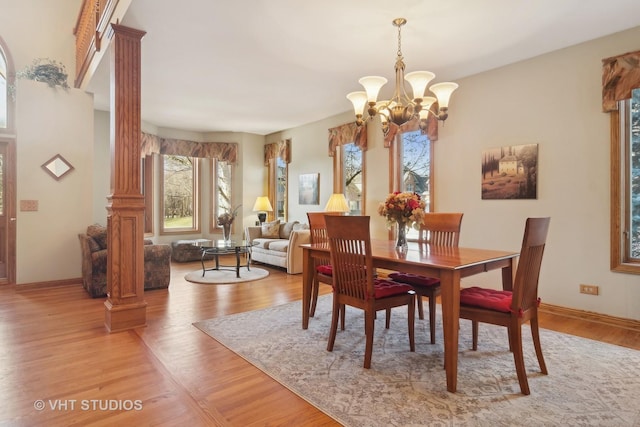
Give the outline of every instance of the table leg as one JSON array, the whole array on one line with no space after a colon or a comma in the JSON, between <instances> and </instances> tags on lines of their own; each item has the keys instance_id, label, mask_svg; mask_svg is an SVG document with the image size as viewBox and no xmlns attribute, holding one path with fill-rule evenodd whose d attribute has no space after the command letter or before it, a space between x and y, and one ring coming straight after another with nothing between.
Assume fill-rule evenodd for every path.
<instances>
[{"instance_id":1,"label":"table leg","mask_svg":"<svg viewBox=\"0 0 640 427\"><path fill-rule=\"evenodd\" d=\"M442 272L440 279L441 281L441 293L443 320L444 342L445 365L447 384L447 391L456 393L457 385L458 339L459 327L460 281L460 272L455 270L453 271L447 270Z\"/></svg>"},{"instance_id":2,"label":"table leg","mask_svg":"<svg viewBox=\"0 0 640 427\"><path fill-rule=\"evenodd\" d=\"M510 258L509 266L502 269L502 285L504 290L513 291L513 271L515 271L514 265L515 261L515 258Z\"/></svg>"},{"instance_id":3,"label":"table leg","mask_svg":"<svg viewBox=\"0 0 640 427\"><path fill-rule=\"evenodd\" d=\"M313 273L312 269L313 265L313 260L311 256L311 251L307 248L303 248L303 272L302 285L303 289L302 310L302 329L308 329L311 296L311 286L313 279Z\"/></svg>"},{"instance_id":4,"label":"table leg","mask_svg":"<svg viewBox=\"0 0 640 427\"><path fill-rule=\"evenodd\" d=\"M205 251L203 248L201 257L202 271L202 277L206 276L205 275L205 267L204 260L206 253L206 249Z\"/></svg>"},{"instance_id":5,"label":"table leg","mask_svg":"<svg viewBox=\"0 0 640 427\"><path fill-rule=\"evenodd\" d=\"M239 278L240 278L240 273L239 275L240 269L240 254L239 249L237 246L235 250L236 258L236 277Z\"/></svg>"}]
</instances>

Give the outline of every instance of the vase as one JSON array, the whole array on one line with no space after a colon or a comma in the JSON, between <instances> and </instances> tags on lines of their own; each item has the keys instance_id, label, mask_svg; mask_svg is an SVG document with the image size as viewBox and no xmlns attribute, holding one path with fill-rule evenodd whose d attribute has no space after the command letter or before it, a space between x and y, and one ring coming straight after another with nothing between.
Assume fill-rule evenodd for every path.
<instances>
[{"instance_id":1,"label":"vase","mask_svg":"<svg viewBox=\"0 0 640 427\"><path fill-rule=\"evenodd\" d=\"M397 221L397 236L396 249L397 249L404 252L408 249L408 246L406 238L406 226L403 222L399 221Z\"/></svg>"},{"instance_id":2,"label":"vase","mask_svg":"<svg viewBox=\"0 0 640 427\"><path fill-rule=\"evenodd\" d=\"M222 223L223 236L223 240L226 242L230 242L231 240L231 223L224 223L223 225Z\"/></svg>"}]
</instances>

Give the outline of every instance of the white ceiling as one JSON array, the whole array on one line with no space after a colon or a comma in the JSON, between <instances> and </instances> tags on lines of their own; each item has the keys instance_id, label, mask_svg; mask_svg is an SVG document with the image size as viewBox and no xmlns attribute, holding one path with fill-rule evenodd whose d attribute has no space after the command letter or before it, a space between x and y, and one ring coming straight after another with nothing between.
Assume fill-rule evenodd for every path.
<instances>
[{"instance_id":1,"label":"white ceiling","mask_svg":"<svg viewBox=\"0 0 640 427\"><path fill-rule=\"evenodd\" d=\"M640 25L640 0L322 0L314 1L278 0L184 0L180 1L134 0L122 21L123 25L146 31L142 44L142 120L157 126L201 132L245 132L263 135L319 120L352 109L345 95L349 92L362 89L356 80L365 75L381 75L390 79L382 93L392 93L398 31L392 24L393 18L404 17L408 22L402 29L402 49L407 71L426 70L437 73L433 83L454 80ZM102 110L109 110L108 54L86 90L95 94L95 107ZM452 99L452 113L455 109L455 93Z\"/></svg>"}]
</instances>

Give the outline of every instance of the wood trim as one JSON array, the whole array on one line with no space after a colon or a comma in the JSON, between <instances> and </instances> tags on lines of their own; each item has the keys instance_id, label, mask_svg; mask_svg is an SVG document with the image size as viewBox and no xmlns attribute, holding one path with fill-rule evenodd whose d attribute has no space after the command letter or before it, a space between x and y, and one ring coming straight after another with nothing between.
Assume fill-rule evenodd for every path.
<instances>
[{"instance_id":1,"label":"wood trim","mask_svg":"<svg viewBox=\"0 0 640 427\"><path fill-rule=\"evenodd\" d=\"M572 318L608 325L614 327L640 332L640 320L627 319L603 314L587 311L574 309L545 303L541 303L539 308L540 312L559 315L562 316Z\"/></svg>"},{"instance_id":2,"label":"wood trim","mask_svg":"<svg viewBox=\"0 0 640 427\"><path fill-rule=\"evenodd\" d=\"M610 269L616 272L632 274L640 274L640 265L633 263L625 262L626 256L624 248L623 231L626 226L622 221L621 210L626 208L623 201L624 193L625 189L621 181L621 177L623 173L627 174L625 171L625 166L621 161L621 156L623 156L623 150L621 137L620 110L615 110L610 112L610 162L611 166L610 187ZM627 111L623 108L621 108L624 114Z\"/></svg>"},{"instance_id":3,"label":"wood trim","mask_svg":"<svg viewBox=\"0 0 640 427\"><path fill-rule=\"evenodd\" d=\"M51 281L39 282L33 282L15 285L13 285L16 291L27 290L31 290L57 287L72 286L82 285L82 276L77 278L65 279Z\"/></svg>"}]
</instances>

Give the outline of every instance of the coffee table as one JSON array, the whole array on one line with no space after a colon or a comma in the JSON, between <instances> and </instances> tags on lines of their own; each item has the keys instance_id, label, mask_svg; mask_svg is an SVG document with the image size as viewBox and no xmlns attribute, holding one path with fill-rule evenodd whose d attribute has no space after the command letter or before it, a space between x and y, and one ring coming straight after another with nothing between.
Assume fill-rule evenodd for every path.
<instances>
[{"instance_id":1,"label":"coffee table","mask_svg":"<svg viewBox=\"0 0 640 427\"><path fill-rule=\"evenodd\" d=\"M248 271L250 270L251 252L251 243L244 240L239 242L220 240L210 240L206 241L197 241L192 244L199 247L201 251L202 276L204 277L206 271L231 270L235 270L237 278L240 278L240 268L241 266L240 255L245 254L247 259L246 266ZM236 254L236 262L235 266L227 265L221 265L219 259L219 255ZM205 261L208 256L212 256L215 263L215 267L209 268L205 268Z\"/></svg>"}]
</instances>

